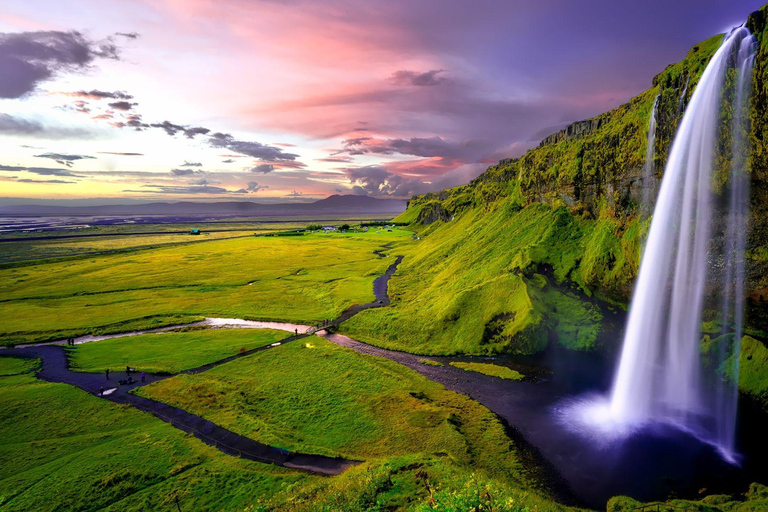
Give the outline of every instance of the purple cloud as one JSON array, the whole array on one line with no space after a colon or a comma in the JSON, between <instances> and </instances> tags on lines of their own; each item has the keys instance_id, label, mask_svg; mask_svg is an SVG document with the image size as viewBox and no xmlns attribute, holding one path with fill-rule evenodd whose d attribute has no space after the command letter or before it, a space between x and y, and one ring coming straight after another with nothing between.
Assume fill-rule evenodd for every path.
<instances>
[{"instance_id":1,"label":"purple cloud","mask_svg":"<svg viewBox=\"0 0 768 512\"><path fill-rule=\"evenodd\" d=\"M33 92L40 83L50 80L60 73L82 71L86 69L97 59L118 59L118 48L111 40L93 41L77 31L62 32L58 31L39 31L37 32L5 33L0 34L0 98L19 98Z\"/></svg>"},{"instance_id":2,"label":"purple cloud","mask_svg":"<svg viewBox=\"0 0 768 512\"><path fill-rule=\"evenodd\" d=\"M438 75L445 71L441 69L436 70L431 70L424 72L418 72L406 70L397 71L390 77L389 81L395 85L402 86L415 86L419 87L428 86L433 86L438 85L446 80L446 78Z\"/></svg>"},{"instance_id":3,"label":"purple cloud","mask_svg":"<svg viewBox=\"0 0 768 512\"><path fill-rule=\"evenodd\" d=\"M273 164L265 163L256 166L250 169L250 172L266 174L272 172L275 168Z\"/></svg>"},{"instance_id":4,"label":"purple cloud","mask_svg":"<svg viewBox=\"0 0 768 512\"><path fill-rule=\"evenodd\" d=\"M117 110L126 111L131 110L138 103L133 103L126 101L118 101L107 104L112 108Z\"/></svg>"}]
</instances>

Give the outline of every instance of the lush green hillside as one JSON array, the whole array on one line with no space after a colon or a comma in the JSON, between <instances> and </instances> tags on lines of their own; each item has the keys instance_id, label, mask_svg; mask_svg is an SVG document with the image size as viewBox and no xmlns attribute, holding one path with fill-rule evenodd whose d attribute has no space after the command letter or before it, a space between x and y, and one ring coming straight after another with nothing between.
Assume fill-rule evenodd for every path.
<instances>
[{"instance_id":1,"label":"lush green hillside","mask_svg":"<svg viewBox=\"0 0 768 512\"><path fill-rule=\"evenodd\" d=\"M678 122L705 67L723 39L721 34L694 46L682 61L669 66L652 80L653 87L614 110L575 124L553 135L520 158L500 162L468 185L413 198L398 221L411 222L420 237L415 246L401 249L406 257L391 284L395 307L360 314L343 327L351 334L383 346L430 354L514 352L527 354L542 350L550 339L574 349L594 348L606 309L583 298L592 296L625 308L638 267L643 236L650 222L641 211L642 187L658 186ZM766 12L765 8L750 17L749 26L761 42L754 78L754 101L752 112L753 217L749 248L750 328L766 330L768 322L763 300L768 296L768 202L763 190L768 182L768 156L765 149L768 131L768 114ZM643 184L642 177L650 118L656 96L658 101L654 164L655 183ZM718 177L727 176L727 160L719 160ZM723 123L729 122L730 110L723 109ZM715 179L714 187L721 189L725 179Z\"/></svg>"}]
</instances>

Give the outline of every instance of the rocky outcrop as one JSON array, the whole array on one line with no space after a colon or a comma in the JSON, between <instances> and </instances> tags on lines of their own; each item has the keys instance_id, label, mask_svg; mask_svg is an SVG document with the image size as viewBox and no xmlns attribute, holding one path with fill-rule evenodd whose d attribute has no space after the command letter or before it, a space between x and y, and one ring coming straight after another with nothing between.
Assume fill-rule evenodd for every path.
<instances>
[{"instance_id":1,"label":"rocky outcrop","mask_svg":"<svg viewBox=\"0 0 768 512\"><path fill-rule=\"evenodd\" d=\"M539 146L540 147L547 145L554 144L567 140L570 140L580 138L597 130L602 126L606 119L597 116L596 118L574 122L562 130L548 136L542 140Z\"/></svg>"},{"instance_id":2,"label":"rocky outcrop","mask_svg":"<svg viewBox=\"0 0 768 512\"><path fill-rule=\"evenodd\" d=\"M447 211L440 202L433 201L425 204L422 207L417 218L417 222L427 225L437 221L446 221L450 220L451 216L450 212Z\"/></svg>"}]
</instances>

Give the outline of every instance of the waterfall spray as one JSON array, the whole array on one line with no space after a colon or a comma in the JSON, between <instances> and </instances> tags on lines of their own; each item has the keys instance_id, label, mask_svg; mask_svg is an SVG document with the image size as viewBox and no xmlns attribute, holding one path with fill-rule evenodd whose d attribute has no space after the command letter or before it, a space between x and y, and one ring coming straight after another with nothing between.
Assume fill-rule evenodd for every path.
<instances>
[{"instance_id":1,"label":"waterfall spray","mask_svg":"<svg viewBox=\"0 0 768 512\"><path fill-rule=\"evenodd\" d=\"M702 384L700 347L702 314L709 274L708 255L712 247L715 214L712 184L722 99L727 71L734 69L738 72L735 127L733 159L730 210L726 237L728 269L727 279L732 291L728 306L733 312L736 337L740 337L742 317L736 310L742 307L744 267L745 193L744 106L747 102L754 54L754 39L746 28L740 27L728 34L706 68L691 98L674 140L659 193L631 304L621 356L610 400L610 416L616 421L632 424L660 421L675 424L716 445L728 457L733 457L733 436L735 417L735 397L733 392L712 400ZM738 354L731 359L738 365ZM723 424L712 428L713 423Z\"/></svg>"}]
</instances>

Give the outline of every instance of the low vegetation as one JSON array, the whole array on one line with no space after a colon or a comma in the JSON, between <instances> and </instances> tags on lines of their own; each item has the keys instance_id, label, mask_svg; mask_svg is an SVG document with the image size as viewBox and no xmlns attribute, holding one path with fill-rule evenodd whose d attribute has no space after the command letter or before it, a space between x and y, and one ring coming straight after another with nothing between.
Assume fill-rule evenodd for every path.
<instances>
[{"instance_id":1,"label":"low vegetation","mask_svg":"<svg viewBox=\"0 0 768 512\"><path fill-rule=\"evenodd\" d=\"M37 359L27 359L7 357L2 357L2 353L0 353L0 377L17 375L31 372L40 367L40 361Z\"/></svg>"},{"instance_id":2,"label":"low vegetation","mask_svg":"<svg viewBox=\"0 0 768 512\"><path fill-rule=\"evenodd\" d=\"M505 379L518 381L524 379L524 375L517 371L510 368L498 365L486 363L466 362L451 362L450 365L467 371L471 371L494 377Z\"/></svg>"},{"instance_id":3,"label":"low vegetation","mask_svg":"<svg viewBox=\"0 0 768 512\"><path fill-rule=\"evenodd\" d=\"M336 316L349 306L373 300L372 282L393 261L393 257L381 258L372 252L385 244L410 240L410 231L307 235L303 237L243 238L188 244L140 251L95 256L12 268L0 269L0 314L4 319L0 329L0 336L7 342L43 341L81 335L125 331L191 322L209 316L277 320L313 323Z\"/></svg>"},{"instance_id":4,"label":"low vegetation","mask_svg":"<svg viewBox=\"0 0 768 512\"><path fill-rule=\"evenodd\" d=\"M606 508L607 512L629 512L641 510L668 512L673 512L681 510L691 510L713 512L755 512L768 509L768 487L754 482L743 496L719 495L709 495L699 501L676 499L663 502L643 503L625 496L620 496L611 499Z\"/></svg>"},{"instance_id":5,"label":"low vegetation","mask_svg":"<svg viewBox=\"0 0 768 512\"><path fill-rule=\"evenodd\" d=\"M259 496L268 498L293 485L316 479L307 475L228 456L147 414L97 398L66 384L53 384L37 380L32 374L0 378L0 471L0 509L5 511L112 510L171 510L177 497L182 510L243 510Z\"/></svg>"},{"instance_id":6,"label":"low vegetation","mask_svg":"<svg viewBox=\"0 0 768 512\"><path fill-rule=\"evenodd\" d=\"M363 312L344 324L342 329L351 336L383 347L433 355L514 353L529 354L543 350L551 337L568 348L586 350L595 348L601 331L603 311L585 296L592 291L588 283L613 281L616 286L628 286L638 264L641 230L621 231L607 218L597 223L576 217L567 209L538 204L521 207L512 198L491 205L485 210L471 210L452 221L422 227L418 233L421 239L397 249L406 256L389 284L394 307Z\"/></svg>"},{"instance_id":7,"label":"low vegetation","mask_svg":"<svg viewBox=\"0 0 768 512\"><path fill-rule=\"evenodd\" d=\"M268 345L288 336L287 332L268 329L195 329L178 332L167 332L117 338L79 345L69 349L70 366L75 370L89 372L102 372L108 368L115 370L128 366L152 373L177 373L183 370L194 368L255 348Z\"/></svg>"},{"instance_id":8,"label":"low vegetation","mask_svg":"<svg viewBox=\"0 0 768 512\"><path fill-rule=\"evenodd\" d=\"M176 376L139 389L141 395L180 407L248 437L293 451L368 460L419 453L433 454L443 452L455 460L491 468L520 481L521 468L502 426L489 411L470 399L450 392L413 371L389 360L362 355L349 349L341 348L322 338L317 338L310 344L289 344L234 361L200 374Z\"/></svg>"}]
</instances>

